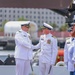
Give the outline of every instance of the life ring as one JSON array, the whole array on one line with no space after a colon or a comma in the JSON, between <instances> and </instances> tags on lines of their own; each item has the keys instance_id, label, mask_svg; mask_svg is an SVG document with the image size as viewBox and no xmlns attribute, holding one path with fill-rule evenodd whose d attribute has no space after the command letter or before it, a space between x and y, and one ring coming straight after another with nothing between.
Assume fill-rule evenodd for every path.
<instances>
[{"instance_id":1,"label":"life ring","mask_svg":"<svg viewBox=\"0 0 75 75\"><path fill-rule=\"evenodd\" d=\"M56 65L57 66L66 66L66 65L63 61L59 61Z\"/></svg>"}]
</instances>

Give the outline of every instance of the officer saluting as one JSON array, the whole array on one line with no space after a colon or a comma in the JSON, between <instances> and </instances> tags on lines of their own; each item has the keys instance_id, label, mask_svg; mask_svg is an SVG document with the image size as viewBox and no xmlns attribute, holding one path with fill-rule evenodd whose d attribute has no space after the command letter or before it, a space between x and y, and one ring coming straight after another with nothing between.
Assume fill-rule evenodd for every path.
<instances>
[{"instance_id":1,"label":"officer saluting","mask_svg":"<svg viewBox=\"0 0 75 75\"><path fill-rule=\"evenodd\" d=\"M30 22L29 21L23 24L21 24L21 30L16 32L15 39L15 45L16 43L15 52L16 66L16 75L29 75L30 67L30 61L32 58L32 52L31 47L32 43L31 45L31 40L29 38L30 34L29 36L29 33L27 33L29 29L30 25Z\"/></svg>"},{"instance_id":2,"label":"officer saluting","mask_svg":"<svg viewBox=\"0 0 75 75\"><path fill-rule=\"evenodd\" d=\"M69 28L70 30L69 29L71 37L66 40L64 50L64 61L67 66L68 70L70 73L70 75L75 75L75 14L74 17L72 24L71 22L71 27Z\"/></svg>"},{"instance_id":3,"label":"officer saluting","mask_svg":"<svg viewBox=\"0 0 75 75\"><path fill-rule=\"evenodd\" d=\"M44 34L40 36L40 38L39 43L33 48L37 49L40 48L41 50L39 57L39 72L40 74L38 75L48 75L49 70L55 63L57 52L57 39L53 37L51 33L50 32L51 29L52 31L53 27L46 23L44 23L42 29L43 33Z\"/></svg>"}]
</instances>

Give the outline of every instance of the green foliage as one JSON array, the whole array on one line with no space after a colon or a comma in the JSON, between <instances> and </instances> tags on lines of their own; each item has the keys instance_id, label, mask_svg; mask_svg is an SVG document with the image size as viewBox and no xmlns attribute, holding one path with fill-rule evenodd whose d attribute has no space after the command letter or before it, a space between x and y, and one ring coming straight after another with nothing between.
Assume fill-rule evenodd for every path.
<instances>
[{"instance_id":1,"label":"green foliage","mask_svg":"<svg viewBox=\"0 0 75 75\"><path fill-rule=\"evenodd\" d=\"M9 22L6 20L5 19L2 23L2 28L1 26L0 31L4 31L4 26L6 22Z\"/></svg>"},{"instance_id":2,"label":"green foliage","mask_svg":"<svg viewBox=\"0 0 75 75\"><path fill-rule=\"evenodd\" d=\"M53 23L50 25L54 28L55 28L59 27L54 23Z\"/></svg>"},{"instance_id":3,"label":"green foliage","mask_svg":"<svg viewBox=\"0 0 75 75\"><path fill-rule=\"evenodd\" d=\"M0 31L1 32L5 31L4 30L1 26Z\"/></svg>"},{"instance_id":4,"label":"green foliage","mask_svg":"<svg viewBox=\"0 0 75 75\"><path fill-rule=\"evenodd\" d=\"M9 22L6 20L5 19L2 23L2 28L1 26L0 31L4 31L4 26L6 22ZM27 19L24 19L23 15L22 17L17 20L20 21L27 21Z\"/></svg>"},{"instance_id":5,"label":"green foliage","mask_svg":"<svg viewBox=\"0 0 75 75\"><path fill-rule=\"evenodd\" d=\"M29 21L26 19L22 16L23 17L18 18L18 21Z\"/></svg>"},{"instance_id":6,"label":"green foliage","mask_svg":"<svg viewBox=\"0 0 75 75\"><path fill-rule=\"evenodd\" d=\"M38 31L42 31L43 26L41 24L38 28Z\"/></svg>"},{"instance_id":7,"label":"green foliage","mask_svg":"<svg viewBox=\"0 0 75 75\"><path fill-rule=\"evenodd\" d=\"M5 20L2 22L2 27L4 28L5 23L9 21Z\"/></svg>"},{"instance_id":8,"label":"green foliage","mask_svg":"<svg viewBox=\"0 0 75 75\"><path fill-rule=\"evenodd\" d=\"M66 31L68 28L68 24L66 24L62 25L59 29L59 31Z\"/></svg>"},{"instance_id":9,"label":"green foliage","mask_svg":"<svg viewBox=\"0 0 75 75\"><path fill-rule=\"evenodd\" d=\"M57 27L58 29L58 26L54 23L49 24L52 26L55 31Z\"/></svg>"}]
</instances>

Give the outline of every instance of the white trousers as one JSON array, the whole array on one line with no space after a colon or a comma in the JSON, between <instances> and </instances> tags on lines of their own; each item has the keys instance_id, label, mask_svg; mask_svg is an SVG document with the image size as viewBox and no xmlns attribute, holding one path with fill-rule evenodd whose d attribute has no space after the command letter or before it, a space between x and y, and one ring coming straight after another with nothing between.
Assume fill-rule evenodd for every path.
<instances>
[{"instance_id":1,"label":"white trousers","mask_svg":"<svg viewBox=\"0 0 75 75\"><path fill-rule=\"evenodd\" d=\"M30 60L28 60L16 59L16 75L29 75L30 69Z\"/></svg>"},{"instance_id":2,"label":"white trousers","mask_svg":"<svg viewBox=\"0 0 75 75\"><path fill-rule=\"evenodd\" d=\"M43 63L39 61L39 75L48 75L50 67L50 63ZM50 73L49 75L51 75Z\"/></svg>"}]
</instances>

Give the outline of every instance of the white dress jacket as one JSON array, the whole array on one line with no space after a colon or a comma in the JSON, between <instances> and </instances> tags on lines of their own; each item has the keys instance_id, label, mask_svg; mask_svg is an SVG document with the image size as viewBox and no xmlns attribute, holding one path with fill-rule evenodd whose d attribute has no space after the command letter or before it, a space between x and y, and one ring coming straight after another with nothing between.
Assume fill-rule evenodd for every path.
<instances>
[{"instance_id":1,"label":"white dress jacket","mask_svg":"<svg viewBox=\"0 0 75 75\"><path fill-rule=\"evenodd\" d=\"M68 38L65 43L64 52L64 61L66 64L69 71L74 71L75 67L74 69L75 56L75 40L72 40L72 36L71 38Z\"/></svg>"},{"instance_id":2,"label":"white dress jacket","mask_svg":"<svg viewBox=\"0 0 75 75\"><path fill-rule=\"evenodd\" d=\"M39 60L44 63L49 63L54 65L56 60L57 52L58 51L57 44L57 39L51 36L53 35L49 34L47 35L41 35L40 37L39 44L38 44L34 47L37 49L38 48L42 49L41 50L39 57ZM50 43L46 42L49 40L50 40Z\"/></svg>"},{"instance_id":3,"label":"white dress jacket","mask_svg":"<svg viewBox=\"0 0 75 75\"><path fill-rule=\"evenodd\" d=\"M27 60L31 60L32 58L32 52L31 45L32 47L31 40L29 38L30 35L26 32L23 31L23 30L19 30L21 31L16 32L15 39L15 45L16 43L15 52L15 58L17 58Z\"/></svg>"}]
</instances>

